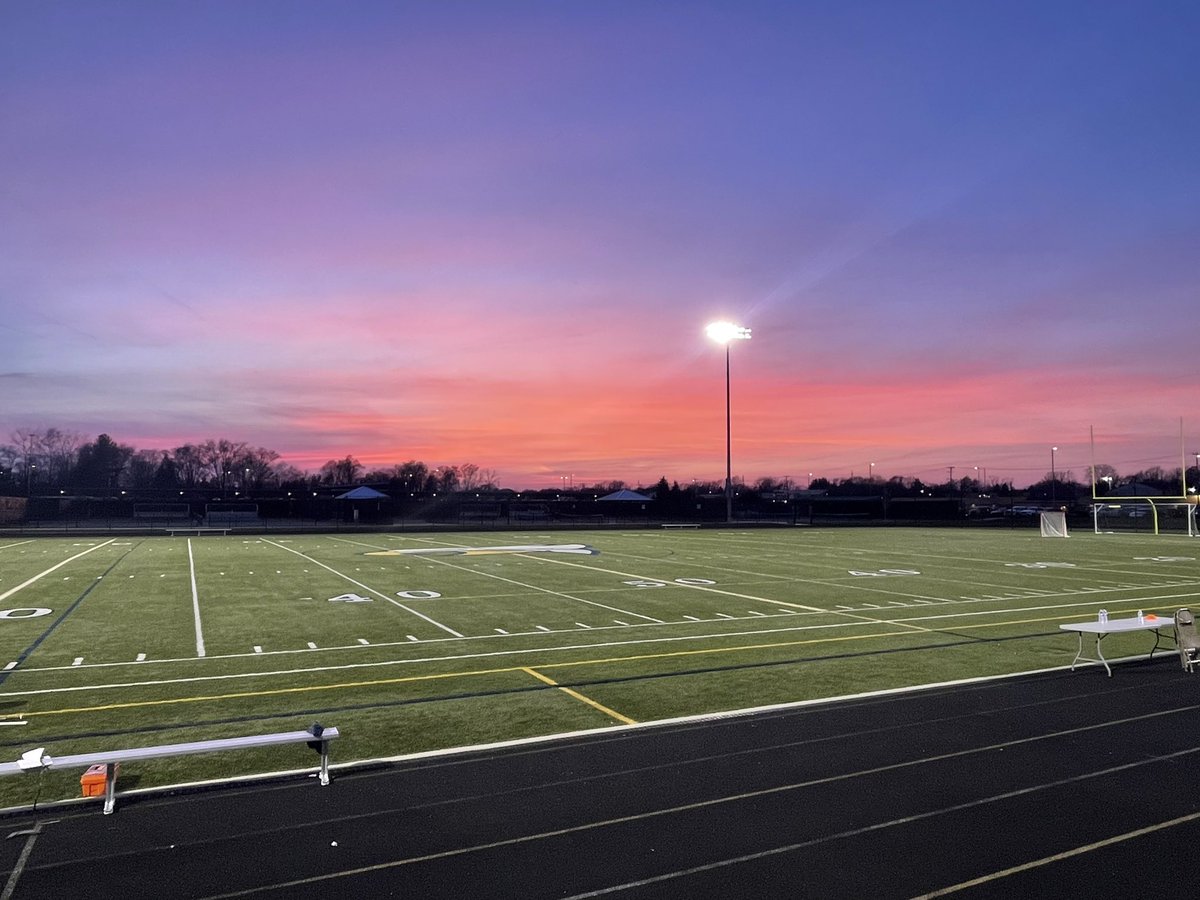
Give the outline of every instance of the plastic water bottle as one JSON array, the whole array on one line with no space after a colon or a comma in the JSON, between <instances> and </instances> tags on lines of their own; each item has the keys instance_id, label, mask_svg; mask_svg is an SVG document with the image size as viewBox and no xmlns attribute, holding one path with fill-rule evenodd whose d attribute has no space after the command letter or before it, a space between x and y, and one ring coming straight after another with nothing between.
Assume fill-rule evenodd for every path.
<instances>
[{"instance_id":1,"label":"plastic water bottle","mask_svg":"<svg viewBox=\"0 0 1200 900\"><path fill-rule=\"evenodd\" d=\"M1103 608L1099 610L1098 619L1100 623L1108 623L1108 611Z\"/></svg>"},{"instance_id":2,"label":"plastic water bottle","mask_svg":"<svg viewBox=\"0 0 1200 900\"><path fill-rule=\"evenodd\" d=\"M1139 623L1144 623L1144 615L1143 610L1138 609L1137 614L1137 619Z\"/></svg>"}]
</instances>

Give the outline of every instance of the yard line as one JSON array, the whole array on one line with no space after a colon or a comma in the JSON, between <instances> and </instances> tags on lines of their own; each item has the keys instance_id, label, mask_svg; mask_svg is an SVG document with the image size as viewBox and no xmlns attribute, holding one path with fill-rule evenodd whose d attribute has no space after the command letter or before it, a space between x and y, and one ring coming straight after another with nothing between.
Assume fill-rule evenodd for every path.
<instances>
[{"instance_id":1,"label":"yard line","mask_svg":"<svg viewBox=\"0 0 1200 900\"><path fill-rule=\"evenodd\" d=\"M627 717L570 688L561 686L555 681L531 668L525 667L523 670L545 684L557 688L564 693L627 725L637 724L635 720Z\"/></svg>"},{"instance_id":2,"label":"yard line","mask_svg":"<svg viewBox=\"0 0 1200 900\"><path fill-rule=\"evenodd\" d=\"M344 579L349 582L386 600L394 605L456 637L462 638L464 635L445 625L401 603L384 593L368 586L329 566L322 562L293 549L282 545L275 541L264 539L264 542L285 551L296 555Z\"/></svg>"},{"instance_id":3,"label":"yard line","mask_svg":"<svg viewBox=\"0 0 1200 900\"><path fill-rule=\"evenodd\" d=\"M824 608L788 601L784 601L730 591L711 586L674 582L663 582L668 586L701 591L731 597L776 605L789 612L799 610L841 616L878 625L893 624L923 632L930 630L914 625L909 625L902 621L892 622L867 615ZM571 566L586 569L590 571L621 575L626 578L649 578L646 576L609 570L596 566L555 559L527 556L537 562ZM662 579L652 579L658 581Z\"/></svg>"},{"instance_id":4,"label":"yard line","mask_svg":"<svg viewBox=\"0 0 1200 900\"><path fill-rule=\"evenodd\" d=\"M115 539L111 539L100 544L94 546L58 563L50 568L30 578L21 584L12 588L0 595L0 602L6 600L21 590L69 563L96 550L113 543Z\"/></svg>"},{"instance_id":5,"label":"yard line","mask_svg":"<svg viewBox=\"0 0 1200 900\"><path fill-rule=\"evenodd\" d=\"M33 539L28 539L30 540L20 541L10 544L0 546L0 550L4 550L23 545L33 543Z\"/></svg>"},{"instance_id":6,"label":"yard line","mask_svg":"<svg viewBox=\"0 0 1200 900\"><path fill-rule=\"evenodd\" d=\"M189 538L187 542L190 576L193 606L197 656L202 658L206 655L201 623L195 567L191 539Z\"/></svg>"},{"instance_id":7,"label":"yard line","mask_svg":"<svg viewBox=\"0 0 1200 900\"><path fill-rule=\"evenodd\" d=\"M633 611L604 604L547 588L522 582L469 567L461 566L436 558L430 558L430 562L473 574L488 577L531 590L534 590L627 615L658 624L666 624L663 620L650 616L637 613ZM526 554L515 554L517 557L529 559L537 558Z\"/></svg>"},{"instance_id":8,"label":"yard line","mask_svg":"<svg viewBox=\"0 0 1200 900\"><path fill-rule=\"evenodd\" d=\"M434 663L537 655L552 652L594 651L598 649L639 647L654 644L685 644L714 639L757 637L847 629L869 623L857 621L832 624L734 631L711 634L625 639L596 643L570 644L549 648L502 649L479 652L310 667L150 680L9 691L0 693L0 699L209 682L252 680L264 678ZM541 668L555 668L750 651L848 642L869 641L912 634L904 630L871 634L853 634L746 645L677 650L621 657L536 664ZM157 706L211 699L301 692L328 688L287 688L230 695L157 701L143 701L99 707L35 712L28 715L48 716L131 706ZM384 683L433 680L508 672L519 667L421 675L353 683L354 687ZM962 630L1062 621L1060 615L1037 618L958 626ZM1064 665L1046 671L1063 671L1069 667ZM1144 653L1139 653L1134 659L1144 658Z\"/></svg>"}]
</instances>

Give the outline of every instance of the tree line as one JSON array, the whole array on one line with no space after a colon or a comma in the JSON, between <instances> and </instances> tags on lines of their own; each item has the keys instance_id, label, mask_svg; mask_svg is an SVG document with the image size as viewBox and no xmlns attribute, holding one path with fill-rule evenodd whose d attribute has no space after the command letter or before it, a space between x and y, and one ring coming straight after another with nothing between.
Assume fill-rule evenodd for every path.
<instances>
[{"instance_id":1,"label":"tree line","mask_svg":"<svg viewBox=\"0 0 1200 900\"><path fill-rule=\"evenodd\" d=\"M0 493L23 494L58 492L112 495L122 490L163 492L203 488L224 493L299 490L364 483L386 484L395 490L421 494L500 490L496 471L472 463L432 466L413 460L369 469L351 455L327 461L313 474L282 461L277 451L223 438L187 444L168 450L138 449L103 434L91 441L77 433L50 427L42 430L20 429L11 433L9 443L0 444ZM811 489L835 496L874 495L896 497L992 495L1012 496L1013 483L968 477L933 484L900 475L887 479L857 476L840 479L816 478L802 485L790 479L767 476L748 484L735 479L735 490L742 494L765 496L789 494L798 489ZM1141 484L1165 494L1177 494L1182 481L1182 471L1151 467L1122 477L1112 465L1096 465L1095 477L1100 495L1118 490L1124 484ZM1091 495L1091 486L1078 482L1070 471L1048 473L1024 491L1031 498L1075 499ZM684 487L664 477L645 493L661 500L723 492L723 481L693 481ZM614 480L570 486L569 493L602 495L628 486L624 481ZM1200 468L1190 466L1186 472L1188 486L1200 486ZM565 476L561 491L568 492Z\"/></svg>"},{"instance_id":2,"label":"tree line","mask_svg":"<svg viewBox=\"0 0 1200 900\"><path fill-rule=\"evenodd\" d=\"M496 472L471 463L431 467L418 460L369 469L352 456L326 461L316 473L309 473L281 460L277 451L227 439L211 439L166 450L140 449L118 442L105 433L90 441L75 432L49 428L40 431L23 429L12 432L9 443L0 444L0 491L23 493L65 491L75 493L111 495L123 490L162 491L207 488L222 492L303 489L326 485L349 485L362 482L391 483L404 490L423 493L495 489Z\"/></svg>"}]
</instances>

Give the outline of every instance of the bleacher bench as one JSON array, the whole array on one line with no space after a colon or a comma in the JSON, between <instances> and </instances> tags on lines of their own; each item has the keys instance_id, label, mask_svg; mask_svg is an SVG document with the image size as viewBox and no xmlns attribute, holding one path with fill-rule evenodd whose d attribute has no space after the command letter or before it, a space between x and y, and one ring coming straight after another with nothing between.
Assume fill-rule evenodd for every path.
<instances>
[{"instance_id":1,"label":"bleacher bench","mask_svg":"<svg viewBox=\"0 0 1200 900\"><path fill-rule=\"evenodd\" d=\"M307 730L161 745L148 747L51 757L41 748L28 751L17 761L0 763L0 776L45 769L86 769L93 766L105 765L106 775L104 814L113 813L115 806L116 768L118 764L165 757L265 747L294 743L319 744L320 761L318 773L320 785L329 785L328 742L339 736L338 728L314 726Z\"/></svg>"}]
</instances>

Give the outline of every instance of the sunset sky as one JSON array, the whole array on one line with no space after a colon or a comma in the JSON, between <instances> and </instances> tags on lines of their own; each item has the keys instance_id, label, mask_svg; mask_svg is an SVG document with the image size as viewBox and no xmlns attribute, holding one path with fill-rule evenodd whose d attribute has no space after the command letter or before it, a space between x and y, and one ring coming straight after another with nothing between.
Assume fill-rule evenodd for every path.
<instances>
[{"instance_id":1,"label":"sunset sky","mask_svg":"<svg viewBox=\"0 0 1200 900\"><path fill-rule=\"evenodd\" d=\"M1189 465L1200 433L1200 3L888 0L884 2L395 2L50 0L0 3L0 444L17 428L59 427L148 449L223 437L273 449L304 470L350 453L369 467L412 460L493 468L504 486L724 478L725 356L703 327L719 317L753 328L753 340L731 346L734 476L826 477L911 475L938 482L975 472L1025 485L1047 473L1054 444L1059 468L1087 480L1089 426L1096 426L1097 460L1123 472L1180 465L1180 417Z\"/></svg>"}]
</instances>

